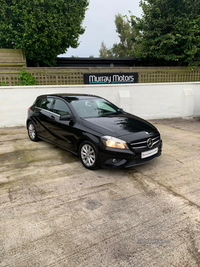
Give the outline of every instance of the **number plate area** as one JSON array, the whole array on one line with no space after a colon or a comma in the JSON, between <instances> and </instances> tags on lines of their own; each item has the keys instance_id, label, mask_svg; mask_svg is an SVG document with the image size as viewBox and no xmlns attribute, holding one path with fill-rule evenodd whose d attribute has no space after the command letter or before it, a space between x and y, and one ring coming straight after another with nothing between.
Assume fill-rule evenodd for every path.
<instances>
[{"instance_id":1,"label":"number plate area","mask_svg":"<svg viewBox=\"0 0 200 267\"><path fill-rule=\"evenodd\" d=\"M141 153L141 158L143 159L151 156L157 153L158 153L158 146L157 148L147 151Z\"/></svg>"}]
</instances>

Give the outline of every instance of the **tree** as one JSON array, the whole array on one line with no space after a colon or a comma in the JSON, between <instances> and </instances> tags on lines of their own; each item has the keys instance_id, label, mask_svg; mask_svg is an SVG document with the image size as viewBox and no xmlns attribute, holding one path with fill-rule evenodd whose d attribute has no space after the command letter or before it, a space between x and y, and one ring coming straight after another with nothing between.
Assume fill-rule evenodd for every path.
<instances>
[{"instance_id":1,"label":"tree","mask_svg":"<svg viewBox=\"0 0 200 267\"><path fill-rule=\"evenodd\" d=\"M133 40L137 58L143 59L151 64L157 64L190 65L188 66L199 65L200 61L200 0L141 0L140 4L143 10L143 14L141 18L133 17L132 15L131 22L135 32Z\"/></svg>"},{"instance_id":2,"label":"tree","mask_svg":"<svg viewBox=\"0 0 200 267\"><path fill-rule=\"evenodd\" d=\"M108 55L108 49L105 44L104 41L102 41L101 46L99 52L99 57L102 58L106 58Z\"/></svg>"},{"instance_id":3,"label":"tree","mask_svg":"<svg viewBox=\"0 0 200 267\"><path fill-rule=\"evenodd\" d=\"M71 47L75 48L79 45L78 41L79 35L83 34L85 30L81 25L84 18L86 9L88 5L88 0L35 0L31 1L25 0L0 0L0 47L5 48L17 48L25 50L25 57L36 65L38 63L42 66L54 65L56 60L57 55L65 53L67 48Z\"/></svg>"},{"instance_id":4,"label":"tree","mask_svg":"<svg viewBox=\"0 0 200 267\"><path fill-rule=\"evenodd\" d=\"M120 42L119 43L115 43L112 48L108 49L105 45L103 41L101 44L101 47L99 51L100 53L99 57L107 57L122 58L133 57L134 55L134 48L132 39L134 35L133 30L130 23L129 22L126 18L119 14L117 14L116 16L115 14L115 19L116 31L120 40Z\"/></svg>"}]
</instances>

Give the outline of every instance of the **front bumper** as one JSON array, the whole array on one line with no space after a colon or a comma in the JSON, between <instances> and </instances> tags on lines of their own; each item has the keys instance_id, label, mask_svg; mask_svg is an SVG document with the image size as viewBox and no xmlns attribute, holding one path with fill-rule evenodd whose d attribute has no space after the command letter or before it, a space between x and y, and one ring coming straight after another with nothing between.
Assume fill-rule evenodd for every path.
<instances>
[{"instance_id":1,"label":"front bumper","mask_svg":"<svg viewBox=\"0 0 200 267\"><path fill-rule=\"evenodd\" d=\"M113 149L109 148L100 150L99 153L100 157L101 167L106 168L125 168L132 167L138 165L143 164L155 159L161 155L162 149L162 141L160 141L159 144L152 148L153 149L157 147L158 147L158 152L155 154L151 156L144 158L140 157L142 152L146 152L149 150L142 150L136 151L117 149Z\"/></svg>"}]
</instances>

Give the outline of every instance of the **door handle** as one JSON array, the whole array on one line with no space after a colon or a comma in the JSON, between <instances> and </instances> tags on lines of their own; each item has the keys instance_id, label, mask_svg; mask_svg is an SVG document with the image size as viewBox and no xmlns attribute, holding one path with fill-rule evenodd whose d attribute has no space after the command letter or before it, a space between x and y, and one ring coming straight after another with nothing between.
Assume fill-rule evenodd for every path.
<instances>
[{"instance_id":1,"label":"door handle","mask_svg":"<svg viewBox=\"0 0 200 267\"><path fill-rule=\"evenodd\" d=\"M53 116L50 117L51 120L55 120L55 117Z\"/></svg>"}]
</instances>

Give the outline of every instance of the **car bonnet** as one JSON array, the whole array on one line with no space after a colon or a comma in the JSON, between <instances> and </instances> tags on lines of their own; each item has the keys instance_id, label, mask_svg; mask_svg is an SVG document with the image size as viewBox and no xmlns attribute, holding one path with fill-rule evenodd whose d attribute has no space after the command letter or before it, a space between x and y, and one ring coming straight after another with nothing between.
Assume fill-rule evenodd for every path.
<instances>
[{"instance_id":1,"label":"car bonnet","mask_svg":"<svg viewBox=\"0 0 200 267\"><path fill-rule=\"evenodd\" d=\"M123 115L119 115L106 117L84 118L83 121L83 125L102 134L103 135L111 135L115 137L123 137L123 136L129 139L129 135L131 139L135 139L144 138L140 136L142 135L146 136L144 137L155 135L153 134L158 133L157 129L151 124L148 122L140 118L133 115L127 115L121 114Z\"/></svg>"}]
</instances>

